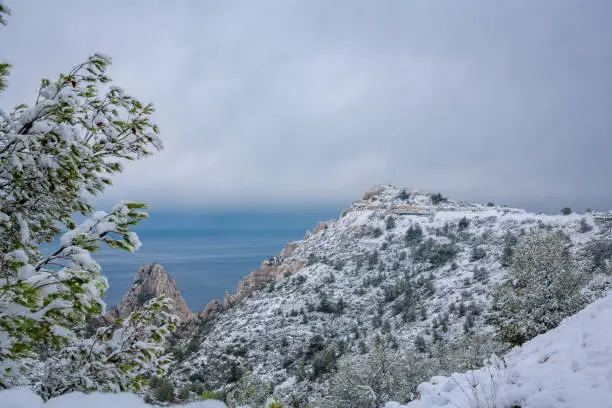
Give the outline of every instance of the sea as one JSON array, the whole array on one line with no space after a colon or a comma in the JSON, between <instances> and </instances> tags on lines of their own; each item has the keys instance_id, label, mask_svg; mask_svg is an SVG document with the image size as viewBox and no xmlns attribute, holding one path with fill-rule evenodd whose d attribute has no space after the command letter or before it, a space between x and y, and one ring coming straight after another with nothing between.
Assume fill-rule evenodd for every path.
<instances>
[{"instance_id":1,"label":"sea","mask_svg":"<svg viewBox=\"0 0 612 408\"><path fill-rule=\"evenodd\" d=\"M263 260L278 254L286 242L303 239L306 231L314 229L317 222L337 218L341 209L320 209L316 210L295 210L248 212L149 212L149 218L134 228L144 245L135 253L103 248L94 254L94 259L102 266L102 274L108 278L110 287L104 300L109 307L118 304L130 286L140 265L155 263L161 264L176 280L177 285L191 310L198 312L209 302L215 298L222 299L226 292L232 293L241 279L259 267Z\"/></svg>"}]
</instances>

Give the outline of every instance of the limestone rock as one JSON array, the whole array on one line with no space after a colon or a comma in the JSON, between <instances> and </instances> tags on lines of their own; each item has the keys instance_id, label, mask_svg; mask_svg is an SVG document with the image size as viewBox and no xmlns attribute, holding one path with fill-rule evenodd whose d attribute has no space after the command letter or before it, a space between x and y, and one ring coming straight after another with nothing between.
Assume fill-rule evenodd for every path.
<instances>
[{"instance_id":1,"label":"limestone rock","mask_svg":"<svg viewBox=\"0 0 612 408\"><path fill-rule=\"evenodd\" d=\"M111 318L125 317L142 307L149 300L159 296L164 295L173 301L173 306L172 313L176 315L182 322L194 318L195 314L191 312L176 285L176 280L166 272L162 265L158 264L142 265L137 272L131 287L123 298L120 304L110 310L107 314Z\"/></svg>"}]
</instances>

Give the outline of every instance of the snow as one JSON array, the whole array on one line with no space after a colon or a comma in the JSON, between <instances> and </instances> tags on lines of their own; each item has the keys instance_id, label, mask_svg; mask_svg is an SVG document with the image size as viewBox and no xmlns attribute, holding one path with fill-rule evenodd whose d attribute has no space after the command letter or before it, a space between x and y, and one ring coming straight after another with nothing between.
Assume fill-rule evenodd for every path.
<instances>
[{"instance_id":1,"label":"snow","mask_svg":"<svg viewBox=\"0 0 612 408\"><path fill-rule=\"evenodd\" d=\"M418 387L422 399L404 405L389 402L385 408L424 408L445 407L466 408L490 406L531 408L610 407L612 398L612 331L607 329L612 318L612 292L605 297L593 303L575 315L564 320L559 327L539 336L509 352L503 360L495 359L482 369L454 374L448 377L437 376Z\"/></svg>"},{"instance_id":2,"label":"snow","mask_svg":"<svg viewBox=\"0 0 612 408\"><path fill-rule=\"evenodd\" d=\"M113 232L116 231L117 227L115 223L107 221L108 222L99 222L97 226L97 233L101 235L109 232Z\"/></svg>"},{"instance_id":3,"label":"snow","mask_svg":"<svg viewBox=\"0 0 612 408\"><path fill-rule=\"evenodd\" d=\"M126 393L93 393L89 394L77 393L70 393L50 400L44 403L40 397L31 390L22 388L15 388L0 392L0 407L5 408L80 408L84 407L91 408L151 408L154 406L144 403L140 397L134 394ZM205 400L180 406L186 408L227 408L223 402L211 400Z\"/></svg>"}]
</instances>

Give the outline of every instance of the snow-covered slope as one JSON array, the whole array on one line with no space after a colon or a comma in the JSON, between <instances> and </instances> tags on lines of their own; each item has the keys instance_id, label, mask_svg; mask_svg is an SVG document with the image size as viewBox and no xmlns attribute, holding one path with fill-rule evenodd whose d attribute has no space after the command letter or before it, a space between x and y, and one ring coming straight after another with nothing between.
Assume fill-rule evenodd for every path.
<instances>
[{"instance_id":1,"label":"snow-covered slope","mask_svg":"<svg viewBox=\"0 0 612 408\"><path fill-rule=\"evenodd\" d=\"M559 327L537 337L508 353L503 360L494 360L492 364L478 370L461 373L446 377L436 377L418 387L422 398L404 406L394 403L387 404L387 408L437 408L442 407L465 408L488 407L553 408L574 408L578 407L603 408L612 407L612 331L610 327L612 320L612 293L596 301L575 315L564 320Z\"/></svg>"},{"instance_id":2,"label":"snow-covered slope","mask_svg":"<svg viewBox=\"0 0 612 408\"><path fill-rule=\"evenodd\" d=\"M17 388L0 391L0 407L5 408L81 408L85 407L90 408L153 408L153 406L143 402L139 396L128 393L94 393L88 394L78 393L70 393L50 400L45 403L40 398L34 391L24 388ZM227 408L223 402L209 400L182 405L183 408Z\"/></svg>"},{"instance_id":3,"label":"snow-covered slope","mask_svg":"<svg viewBox=\"0 0 612 408\"><path fill-rule=\"evenodd\" d=\"M593 245L610 239L612 223L601 214L542 215L500 206L451 201L430 193L397 189L391 186L381 186L365 194L363 199L355 202L337 219L321 225L303 240L288 245L281 255L261 265L265 273L255 274L239 288L239 296L226 300L226 310L208 316L198 336L184 346L172 375L177 385L189 381L202 384L208 390L216 389L234 381L243 373L251 371L285 390L303 395L314 395L325 382L330 368L325 360L331 354L340 361L366 357L376 343L383 341L401 350L415 349L415 339L422 338L419 347L426 352L459 338L476 327L485 335L489 329L483 317L490 304L489 289L505 276L507 259L517 238L532 231L557 229L563 231L572 241L571 251L585 264L590 263ZM595 273L593 293L601 293L609 284L609 279L593 266L588 269Z\"/></svg>"}]
</instances>

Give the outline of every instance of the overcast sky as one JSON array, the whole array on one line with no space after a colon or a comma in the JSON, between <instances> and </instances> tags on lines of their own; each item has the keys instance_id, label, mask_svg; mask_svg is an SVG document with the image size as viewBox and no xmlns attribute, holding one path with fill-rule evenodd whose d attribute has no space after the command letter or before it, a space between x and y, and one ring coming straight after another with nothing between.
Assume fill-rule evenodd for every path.
<instances>
[{"instance_id":1,"label":"overcast sky","mask_svg":"<svg viewBox=\"0 0 612 408\"><path fill-rule=\"evenodd\" d=\"M90 1L4 0L14 13L0 33L0 56L14 65L8 89L0 98L3 109L25 101L32 102L41 77L53 77L97 51L113 56L112 78L140 100L155 102L165 150L151 159L129 164L105 196L110 199L134 199L150 201L154 208L339 205L355 199L377 182L439 191L453 198L497 202L554 212L563 207L612 209L612 1L354 1Z\"/></svg>"}]
</instances>

